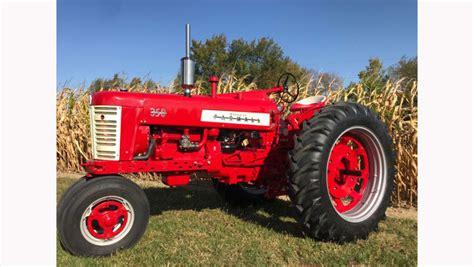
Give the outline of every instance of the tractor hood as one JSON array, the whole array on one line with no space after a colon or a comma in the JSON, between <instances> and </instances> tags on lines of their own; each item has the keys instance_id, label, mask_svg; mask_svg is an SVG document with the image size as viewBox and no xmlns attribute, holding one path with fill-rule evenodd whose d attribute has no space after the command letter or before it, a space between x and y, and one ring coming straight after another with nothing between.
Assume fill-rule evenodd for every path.
<instances>
[{"instance_id":1,"label":"tractor hood","mask_svg":"<svg viewBox=\"0 0 474 267\"><path fill-rule=\"evenodd\" d=\"M92 96L91 105L96 106L100 105L111 106L121 106L124 112L134 112L134 117L138 120L140 124L150 125L187 126L202 127L235 128L263 130L272 130L275 126L275 115L279 115L276 103L272 100L268 98L266 93L263 91L258 91L224 94L218 95L215 97L197 95L188 97L182 95L174 94L141 93L127 92L97 92Z\"/></svg>"}]
</instances>

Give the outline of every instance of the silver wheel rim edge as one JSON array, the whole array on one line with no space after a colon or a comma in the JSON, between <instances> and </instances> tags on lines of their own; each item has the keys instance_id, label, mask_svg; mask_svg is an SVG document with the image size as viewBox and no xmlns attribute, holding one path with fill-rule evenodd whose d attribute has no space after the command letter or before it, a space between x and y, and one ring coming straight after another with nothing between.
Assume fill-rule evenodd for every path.
<instances>
[{"instance_id":1,"label":"silver wheel rim edge","mask_svg":"<svg viewBox=\"0 0 474 267\"><path fill-rule=\"evenodd\" d=\"M369 177L369 181L363 197L357 205L349 211L342 213L336 210L331 199L331 205L338 215L345 220L349 222L356 223L363 222L373 215L380 205L384 197L387 181L387 163L383 147L380 141L372 131L366 127L362 126L353 126L342 132L336 139L337 142L344 134L349 133L349 132L354 135L360 140L367 152L370 164ZM332 199L327 186L327 172L329 161L327 159L325 177L328 196ZM335 141L330 150L329 157L336 143Z\"/></svg>"}]
</instances>

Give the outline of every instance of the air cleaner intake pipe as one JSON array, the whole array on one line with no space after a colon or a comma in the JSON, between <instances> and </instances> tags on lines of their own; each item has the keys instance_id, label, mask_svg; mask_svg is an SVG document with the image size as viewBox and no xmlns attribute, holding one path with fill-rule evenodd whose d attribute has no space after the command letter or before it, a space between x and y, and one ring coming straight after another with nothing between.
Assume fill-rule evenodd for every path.
<instances>
[{"instance_id":1,"label":"air cleaner intake pipe","mask_svg":"<svg viewBox=\"0 0 474 267\"><path fill-rule=\"evenodd\" d=\"M185 55L186 56L181 59L181 85L184 90L184 95L190 97L191 95L191 90L194 86L194 72L195 64L193 60L191 60L190 55L190 25L186 23L185 32L186 43L185 46Z\"/></svg>"},{"instance_id":2,"label":"air cleaner intake pipe","mask_svg":"<svg viewBox=\"0 0 474 267\"><path fill-rule=\"evenodd\" d=\"M209 81L211 84L211 97L215 98L217 94L217 83L219 82L219 78L216 76L211 76L209 77Z\"/></svg>"}]
</instances>

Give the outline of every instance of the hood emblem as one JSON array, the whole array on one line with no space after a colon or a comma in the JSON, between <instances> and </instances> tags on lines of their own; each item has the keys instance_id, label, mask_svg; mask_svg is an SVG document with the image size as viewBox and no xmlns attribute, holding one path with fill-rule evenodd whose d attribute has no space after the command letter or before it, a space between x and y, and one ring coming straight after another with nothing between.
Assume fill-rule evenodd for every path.
<instances>
[{"instance_id":1,"label":"hood emblem","mask_svg":"<svg viewBox=\"0 0 474 267\"><path fill-rule=\"evenodd\" d=\"M153 117L164 117L162 118L166 117L167 113L166 109L162 108L151 108L150 111L150 116Z\"/></svg>"}]
</instances>

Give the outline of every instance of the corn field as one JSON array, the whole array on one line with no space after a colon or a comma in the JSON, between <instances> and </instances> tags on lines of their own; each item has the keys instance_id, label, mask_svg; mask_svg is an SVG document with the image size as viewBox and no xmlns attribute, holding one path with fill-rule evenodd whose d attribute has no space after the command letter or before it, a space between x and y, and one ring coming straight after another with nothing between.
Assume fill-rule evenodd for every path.
<instances>
[{"instance_id":1,"label":"corn field","mask_svg":"<svg viewBox=\"0 0 474 267\"><path fill-rule=\"evenodd\" d=\"M363 84L357 84L347 89L329 87L322 93L321 80L315 80L311 77L307 77L301 84L299 99L318 94L325 94L331 102L344 101L357 102L369 107L378 114L388 127L393 140L396 156L396 184L392 199L393 206L417 206L417 201L417 83L413 82L407 87L403 80L395 81L388 81L383 88L376 90L368 90ZM57 170L63 172L83 172L83 168L79 165L91 157L91 150L88 107L90 92L83 89L76 89L64 88L57 93L56 125L57 129ZM239 78L230 76L219 83L217 93L225 93L239 91L248 91L257 88L255 83L248 84L244 83L245 77ZM128 91L165 92L179 87L175 84L168 87L155 86L150 89L141 84L128 85ZM203 86L203 82L198 81L192 94L202 94L206 92ZM139 179L149 179L154 176L140 175ZM176 94L181 90L177 89Z\"/></svg>"}]
</instances>

